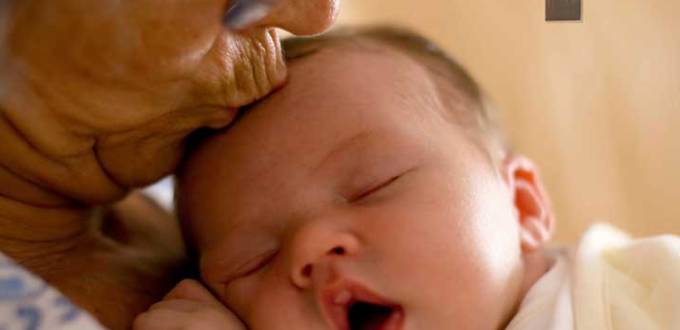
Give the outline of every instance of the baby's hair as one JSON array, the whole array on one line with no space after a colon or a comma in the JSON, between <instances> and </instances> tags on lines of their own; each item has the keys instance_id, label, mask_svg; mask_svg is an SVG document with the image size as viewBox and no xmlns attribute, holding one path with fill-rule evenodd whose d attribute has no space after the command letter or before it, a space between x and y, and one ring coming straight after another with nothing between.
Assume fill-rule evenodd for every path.
<instances>
[{"instance_id":1,"label":"baby's hair","mask_svg":"<svg viewBox=\"0 0 680 330\"><path fill-rule=\"evenodd\" d=\"M505 139L495 124L493 106L478 84L456 60L427 38L408 29L389 25L377 25L361 27L342 27L323 34L311 37L293 37L285 39L282 43L286 58L289 63L313 54L324 49L354 49L362 51L372 51L385 46L407 56L424 67L435 83L442 103L447 109L447 114L452 117L452 121L470 135L477 144L483 146L492 160L496 160L506 153L507 148Z\"/></svg>"}]
</instances>

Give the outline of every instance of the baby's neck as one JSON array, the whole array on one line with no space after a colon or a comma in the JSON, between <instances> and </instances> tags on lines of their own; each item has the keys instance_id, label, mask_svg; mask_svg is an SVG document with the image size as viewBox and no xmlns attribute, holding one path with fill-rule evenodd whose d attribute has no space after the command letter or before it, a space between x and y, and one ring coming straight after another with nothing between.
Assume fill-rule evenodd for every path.
<instances>
[{"instance_id":1,"label":"baby's neck","mask_svg":"<svg viewBox=\"0 0 680 330\"><path fill-rule=\"evenodd\" d=\"M546 254L544 250L538 250L522 256L524 265L522 275L522 282L519 289L519 293L510 311L505 320L501 329L505 329L512 319L517 313L522 302L531 288L535 285L542 276L546 274L553 264L553 261Z\"/></svg>"},{"instance_id":2,"label":"baby's neck","mask_svg":"<svg viewBox=\"0 0 680 330\"><path fill-rule=\"evenodd\" d=\"M518 308L520 304L527 294L528 292L536 283L553 265L554 261L546 255L546 251L541 249L525 255L524 258L524 264L525 264L522 284L520 288L520 293L516 308Z\"/></svg>"}]
</instances>

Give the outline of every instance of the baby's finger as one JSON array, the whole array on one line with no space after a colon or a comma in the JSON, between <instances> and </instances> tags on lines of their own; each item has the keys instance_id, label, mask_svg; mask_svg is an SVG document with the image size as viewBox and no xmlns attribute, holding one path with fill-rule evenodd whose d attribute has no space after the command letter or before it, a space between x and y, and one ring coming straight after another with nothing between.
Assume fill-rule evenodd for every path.
<instances>
[{"instance_id":1,"label":"baby's finger","mask_svg":"<svg viewBox=\"0 0 680 330\"><path fill-rule=\"evenodd\" d=\"M219 305L187 300L175 300L165 300L154 305L146 312L138 316L133 324L133 330L194 330L198 329L203 330L245 330L246 328L239 319L225 308Z\"/></svg>"},{"instance_id":2,"label":"baby's finger","mask_svg":"<svg viewBox=\"0 0 680 330\"><path fill-rule=\"evenodd\" d=\"M164 300L181 299L197 301L207 303L221 304L212 294L210 291L197 281L192 279L185 279L179 283L165 296Z\"/></svg>"},{"instance_id":3,"label":"baby's finger","mask_svg":"<svg viewBox=\"0 0 680 330\"><path fill-rule=\"evenodd\" d=\"M169 310L186 313L191 313L206 307L207 305L212 307L213 305L195 301L194 300L176 299L171 299L169 300L164 300L155 304L150 307L148 311L151 312L161 310Z\"/></svg>"},{"instance_id":4,"label":"baby's finger","mask_svg":"<svg viewBox=\"0 0 680 330\"><path fill-rule=\"evenodd\" d=\"M182 329L183 325L188 317L186 313L170 309L161 308L154 310L150 310L137 316L132 325L132 330L169 330Z\"/></svg>"}]
</instances>

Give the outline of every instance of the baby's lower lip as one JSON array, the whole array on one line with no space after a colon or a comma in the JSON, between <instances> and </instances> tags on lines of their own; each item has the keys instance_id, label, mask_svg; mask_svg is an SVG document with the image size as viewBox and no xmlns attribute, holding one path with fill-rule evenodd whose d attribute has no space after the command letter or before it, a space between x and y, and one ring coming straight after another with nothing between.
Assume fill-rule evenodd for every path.
<instances>
[{"instance_id":1,"label":"baby's lower lip","mask_svg":"<svg viewBox=\"0 0 680 330\"><path fill-rule=\"evenodd\" d=\"M394 310L390 316L377 330L399 330L403 329L404 315L404 311L400 308Z\"/></svg>"}]
</instances>

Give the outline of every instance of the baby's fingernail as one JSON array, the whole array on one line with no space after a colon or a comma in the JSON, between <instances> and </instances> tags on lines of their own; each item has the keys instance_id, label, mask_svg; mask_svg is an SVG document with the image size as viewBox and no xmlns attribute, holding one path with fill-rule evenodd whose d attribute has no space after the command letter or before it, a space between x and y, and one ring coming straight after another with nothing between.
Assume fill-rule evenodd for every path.
<instances>
[{"instance_id":1,"label":"baby's fingernail","mask_svg":"<svg viewBox=\"0 0 680 330\"><path fill-rule=\"evenodd\" d=\"M241 29L266 17L277 2L276 0L234 0L224 17L223 22L225 26L231 29Z\"/></svg>"}]
</instances>

